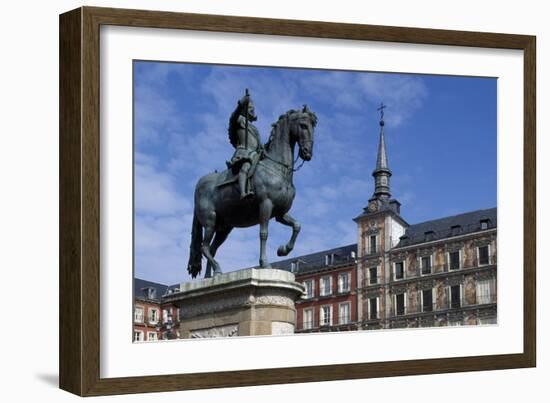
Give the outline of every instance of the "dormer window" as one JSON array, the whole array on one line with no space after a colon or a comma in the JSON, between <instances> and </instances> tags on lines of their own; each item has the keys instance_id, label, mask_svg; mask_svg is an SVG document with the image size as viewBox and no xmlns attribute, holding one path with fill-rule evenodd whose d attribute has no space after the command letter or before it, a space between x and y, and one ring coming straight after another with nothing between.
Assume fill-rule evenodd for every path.
<instances>
[{"instance_id":1,"label":"dormer window","mask_svg":"<svg viewBox=\"0 0 550 403\"><path fill-rule=\"evenodd\" d=\"M483 230L487 230L489 228L490 220L488 219L482 219L484 220L480 220L480 229Z\"/></svg>"},{"instance_id":2,"label":"dormer window","mask_svg":"<svg viewBox=\"0 0 550 403\"><path fill-rule=\"evenodd\" d=\"M430 241L434 239L435 237L435 232L431 230L430 231L426 231L424 234L425 238L425 241Z\"/></svg>"},{"instance_id":3,"label":"dormer window","mask_svg":"<svg viewBox=\"0 0 550 403\"><path fill-rule=\"evenodd\" d=\"M333 265L335 260L335 254L333 253L331 254L329 254L325 255L325 264L326 266Z\"/></svg>"},{"instance_id":4,"label":"dormer window","mask_svg":"<svg viewBox=\"0 0 550 403\"><path fill-rule=\"evenodd\" d=\"M149 300L150 299L156 299L156 289L153 287L147 287L143 289L142 289Z\"/></svg>"},{"instance_id":5,"label":"dormer window","mask_svg":"<svg viewBox=\"0 0 550 403\"><path fill-rule=\"evenodd\" d=\"M459 225L455 225L451 226L451 236L456 236L460 234L462 229L463 228Z\"/></svg>"}]
</instances>

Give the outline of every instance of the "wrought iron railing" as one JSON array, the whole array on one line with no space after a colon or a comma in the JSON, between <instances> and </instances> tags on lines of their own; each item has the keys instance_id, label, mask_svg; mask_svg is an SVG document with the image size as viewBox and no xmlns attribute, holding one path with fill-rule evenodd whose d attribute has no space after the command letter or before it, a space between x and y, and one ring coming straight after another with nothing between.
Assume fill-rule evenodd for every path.
<instances>
[{"instance_id":1,"label":"wrought iron railing","mask_svg":"<svg viewBox=\"0 0 550 403\"><path fill-rule=\"evenodd\" d=\"M370 244L369 242L366 246L366 248L364 256L365 257L378 254L381 253L382 249L382 244L379 243L375 244Z\"/></svg>"},{"instance_id":2,"label":"wrought iron railing","mask_svg":"<svg viewBox=\"0 0 550 403\"><path fill-rule=\"evenodd\" d=\"M296 324L296 331L308 330L323 329L321 328L344 326L351 325L354 323L351 319L351 315L349 315L339 318L333 318L333 320L321 321L317 320L317 319L309 321L301 321Z\"/></svg>"},{"instance_id":3,"label":"wrought iron railing","mask_svg":"<svg viewBox=\"0 0 550 403\"><path fill-rule=\"evenodd\" d=\"M443 301L437 302L433 302L429 304L420 304L420 303L413 307L409 305L405 306L402 305L398 306L392 306L391 315L393 317L405 316L405 315L426 313L450 310L469 308L476 306L488 304L495 304L497 301L497 294L493 293L488 294L483 293L475 295L475 300L471 302L466 298L462 298L459 300L455 300L448 298Z\"/></svg>"},{"instance_id":4,"label":"wrought iron railing","mask_svg":"<svg viewBox=\"0 0 550 403\"><path fill-rule=\"evenodd\" d=\"M391 277L393 281L400 281L405 280L412 277L416 277L429 275L442 273L457 272L461 270L468 269L472 269L485 266L495 265L497 261L496 254L491 254L485 262L480 262L477 257L473 258L469 264L465 264L462 261L459 267L453 267L447 262L443 264L430 265L429 270L424 267L419 267L418 265L413 268L408 268L404 272L403 278L395 279L395 277Z\"/></svg>"}]
</instances>

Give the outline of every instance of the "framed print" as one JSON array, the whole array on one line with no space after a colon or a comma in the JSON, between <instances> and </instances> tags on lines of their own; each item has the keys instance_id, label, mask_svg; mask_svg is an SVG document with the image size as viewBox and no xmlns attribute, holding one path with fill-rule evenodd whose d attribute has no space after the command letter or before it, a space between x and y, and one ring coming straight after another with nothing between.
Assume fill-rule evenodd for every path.
<instances>
[{"instance_id":1,"label":"framed print","mask_svg":"<svg viewBox=\"0 0 550 403\"><path fill-rule=\"evenodd\" d=\"M535 36L517 35L83 7L60 15L60 388L84 396L530 367L536 364L535 283Z\"/></svg>"}]
</instances>

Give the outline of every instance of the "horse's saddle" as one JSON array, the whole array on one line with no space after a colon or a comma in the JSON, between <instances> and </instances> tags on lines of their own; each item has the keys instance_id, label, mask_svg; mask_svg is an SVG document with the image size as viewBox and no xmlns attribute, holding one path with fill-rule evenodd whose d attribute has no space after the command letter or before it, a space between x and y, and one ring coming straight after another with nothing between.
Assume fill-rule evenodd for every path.
<instances>
[{"instance_id":1,"label":"horse's saddle","mask_svg":"<svg viewBox=\"0 0 550 403\"><path fill-rule=\"evenodd\" d=\"M225 176L217 186L220 187L228 185L237 182L238 178L238 172L230 167L221 175ZM250 184L253 183L250 181L254 174L257 166L259 162L263 157L263 151L258 152L260 153L256 153L251 162L251 166L248 172L247 178Z\"/></svg>"}]
</instances>

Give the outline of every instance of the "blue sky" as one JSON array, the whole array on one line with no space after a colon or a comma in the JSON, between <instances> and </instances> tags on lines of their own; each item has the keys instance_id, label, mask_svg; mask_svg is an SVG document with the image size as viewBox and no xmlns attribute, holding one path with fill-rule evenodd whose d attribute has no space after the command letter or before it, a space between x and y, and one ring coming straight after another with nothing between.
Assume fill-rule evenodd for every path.
<instances>
[{"instance_id":1,"label":"blue sky","mask_svg":"<svg viewBox=\"0 0 550 403\"><path fill-rule=\"evenodd\" d=\"M313 158L294 177L297 193L291 213L303 226L293 256L356 242L356 227L352 219L362 211L373 191L372 171L375 165L379 128L377 106L383 101L387 106L385 132L389 163L393 173L391 185L392 195L402 203L402 215L410 224L467 211L496 206L496 101L497 79L483 78L233 66L135 61L134 66L135 223L135 276L149 280L170 284L189 280L186 269L193 209L193 190L199 177L216 169L221 171L234 151L227 138L227 125L230 114L246 87L250 89L258 117L256 124L265 143L272 123L286 110L307 104L318 115ZM235 229L218 252L217 258L225 272L256 265L259 257L258 226L248 229ZM275 252L278 245L289 240L290 229L272 221L268 243L269 259L276 260Z\"/></svg>"}]
</instances>

